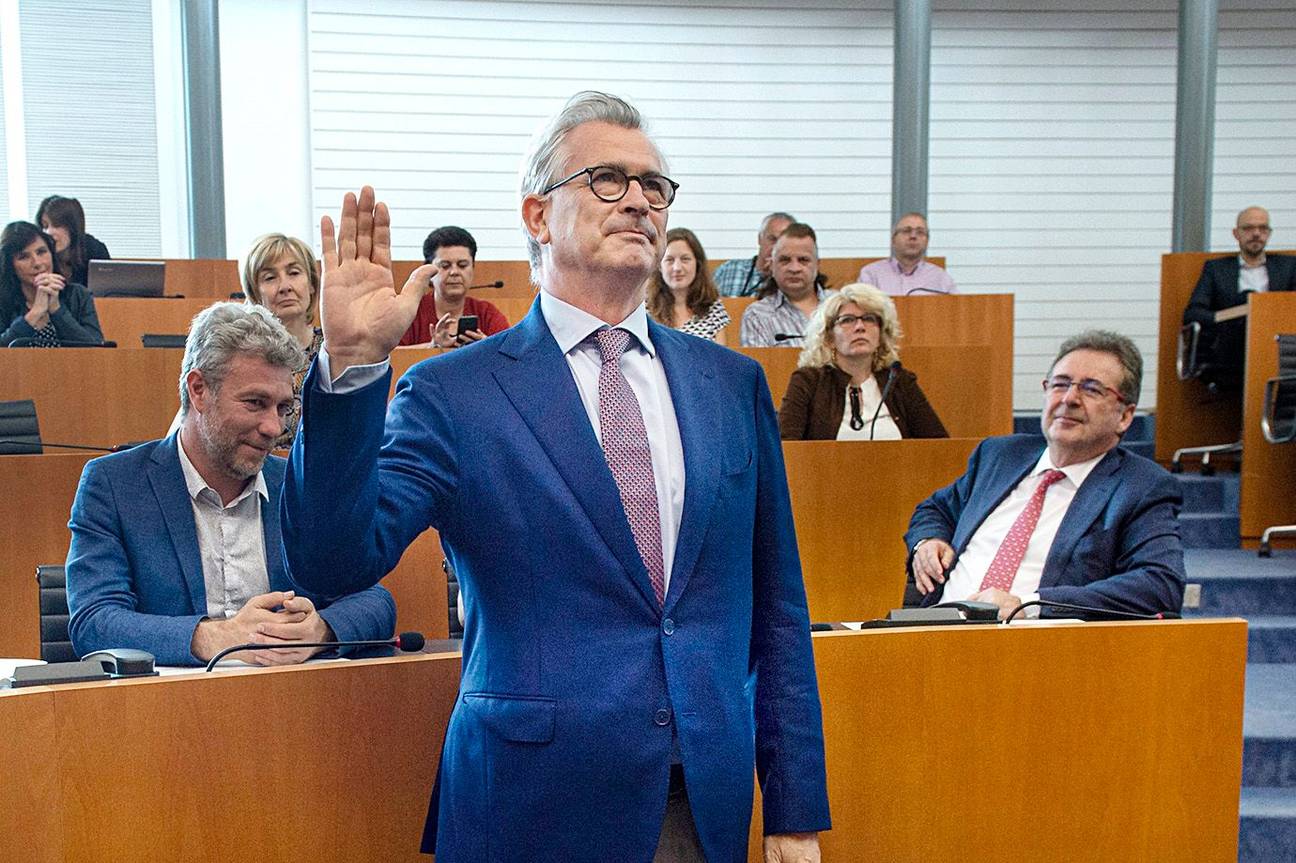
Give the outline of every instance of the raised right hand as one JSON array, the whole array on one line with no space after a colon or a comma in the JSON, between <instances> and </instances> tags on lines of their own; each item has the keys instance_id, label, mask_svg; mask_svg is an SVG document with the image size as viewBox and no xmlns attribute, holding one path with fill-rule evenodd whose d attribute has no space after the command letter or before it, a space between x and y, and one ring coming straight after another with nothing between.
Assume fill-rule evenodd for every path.
<instances>
[{"instance_id":1,"label":"raised right hand","mask_svg":"<svg viewBox=\"0 0 1296 863\"><path fill-rule=\"evenodd\" d=\"M936 589L936 585L945 583L947 570L955 561L955 550L944 540L932 538L924 541L914 553L911 565L917 590L924 595Z\"/></svg>"},{"instance_id":2,"label":"raised right hand","mask_svg":"<svg viewBox=\"0 0 1296 863\"><path fill-rule=\"evenodd\" d=\"M321 221L323 272L320 309L325 348L330 356L330 369L335 380L348 366L379 362L388 357L414 319L421 299L428 288L428 267L416 268L400 293L395 292L392 272L390 218L386 204L376 202L373 187L364 186L358 198L350 192L345 195L336 239L332 219L325 215Z\"/></svg>"}]
</instances>

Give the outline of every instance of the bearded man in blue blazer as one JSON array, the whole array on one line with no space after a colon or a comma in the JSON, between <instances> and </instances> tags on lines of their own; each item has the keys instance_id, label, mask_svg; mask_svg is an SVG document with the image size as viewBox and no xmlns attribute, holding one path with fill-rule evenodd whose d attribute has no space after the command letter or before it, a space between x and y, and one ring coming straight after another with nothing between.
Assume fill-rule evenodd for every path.
<instances>
[{"instance_id":1,"label":"bearded man in blue blazer","mask_svg":"<svg viewBox=\"0 0 1296 863\"><path fill-rule=\"evenodd\" d=\"M404 376L384 417L390 353L412 318L431 271L420 267L398 295L390 272L390 216L369 187L345 198L338 230L324 219L323 349L305 386L302 425L292 451L283 509L285 545L294 582L329 595L371 585L420 531L435 526L461 583L465 614L461 688L445 737L423 846L442 863L469 861L746 861L754 766L762 786L766 860L818 861L817 832L829 827L820 706L776 417L760 367L739 354L648 320L643 286L660 259L675 186L633 106L604 93L575 95L538 138L524 172L522 215L539 296L526 319L510 330L419 364Z\"/></svg>"},{"instance_id":2,"label":"bearded man in blue blazer","mask_svg":"<svg viewBox=\"0 0 1296 863\"><path fill-rule=\"evenodd\" d=\"M225 647L254 642L280 649L242 652L232 658L263 665L297 663L320 651L292 643L386 638L395 625L395 604L386 589L377 586L328 604L292 589L283 561L278 511L286 461L269 454L293 402L293 372L302 365L302 351L293 337L264 307L222 302L195 317L181 364L181 429L170 437L90 461L85 467L70 516L71 543L66 565L70 639L79 656L104 648L138 648L152 653L160 665L201 665Z\"/></svg>"},{"instance_id":3,"label":"bearded man in blue blazer","mask_svg":"<svg viewBox=\"0 0 1296 863\"><path fill-rule=\"evenodd\" d=\"M917 506L905 538L910 551L910 573L925 605L969 599L997 603L1002 619L1026 602L1040 600L1144 614L1179 612L1185 580L1182 545L1177 520L1182 498L1177 481L1158 465L1118 446L1132 421L1141 385L1142 358L1135 344L1123 335L1091 330L1064 342L1044 383L1043 439L1022 435L986 439L970 456L967 473ZM1040 614L1038 605L1023 610L1028 617ZM1060 611L1052 616L1078 616L1076 611Z\"/></svg>"}]
</instances>

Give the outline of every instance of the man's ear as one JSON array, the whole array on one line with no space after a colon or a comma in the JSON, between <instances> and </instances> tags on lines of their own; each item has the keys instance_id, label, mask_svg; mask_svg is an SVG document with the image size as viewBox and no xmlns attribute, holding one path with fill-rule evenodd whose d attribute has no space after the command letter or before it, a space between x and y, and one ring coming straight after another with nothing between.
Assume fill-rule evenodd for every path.
<instances>
[{"instance_id":1,"label":"man's ear","mask_svg":"<svg viewBox=\"0 0 1296 863\"><path fill-rule=\"evenodd\" d=\"M190 407L202 413L207 411L213 394L212 390L203 376L201 371L197 369L191 369L186 375L185 384L189 397Z\"/></svg>"},{"instance_id":2,"label":"man's ear","mask_svg":"<svg viewBox=\"0 0 1296 863\"><path fill-rule=\"evenodd\" d=\"M1131 404L1126 404L1123 409L1119 427L1119 433L1123 435L1128 429L1132 423L1135 414L1136 406Z\"/></svg>"},{"instance_id":3,"label":"man's ear","mask_svg":"<svg viewBox=\"0 0 1296 863\"><path fill-rule=\"evenodd\" d=\"M533 194L525 196L522 205L522 216L524 225L528 232L537 243L544 245L550 243L550 234L547 223L548 212L548 199Z\"/></svg>"}]
</instances>

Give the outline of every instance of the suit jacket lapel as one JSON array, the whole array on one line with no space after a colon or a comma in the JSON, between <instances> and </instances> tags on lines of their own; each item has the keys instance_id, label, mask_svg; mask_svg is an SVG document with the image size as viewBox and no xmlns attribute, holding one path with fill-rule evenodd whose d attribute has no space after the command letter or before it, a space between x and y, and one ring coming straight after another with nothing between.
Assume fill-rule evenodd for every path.
<instances>
[{"instance_id":1,"label":"suit jacket lapel","mask_svg":"<svg viewBox=\"0 0 1296 863\"><path fill-rule=\"evenodd\" d=\"M282 538L279 508L286 463L272 455L265 463L262 471L267 489L267 500L263 501L261 512L268 583L272 591L290 589L282 553Z\"/></svg>"},{"instance_id":2,"label":"suit jacket lapel","mask_svg":"<svg viewBox=\"0 0 1296 863\"><path fill-rule=\"evenodd\" d=\"M671 573L670 585L664 608L667 612L678 599L690 579L710 523L723 459L719 440L714 431L723 427L713 392L715 384L714 371L688 341L694 337L680 335L650 322L650 335L663 362L682 442L685 472L685 496Z\"/></svg>"},{"instance_id":3,"label":"suit jacket lapel","mask_svg":"<svg viewBox=\"0 0 1296 863\"><path fill-rule=\"evenodd\" d=\"M959 555L964 551L969 541L985 520L1037 463L1042 447L1014 471L1004 470L986 474L984 488L974 488L968 507L966 518L960 518L958 523L961 533L955 537L955 547Z\"/></svg>"},{"instance_id":4,"label":"suit jacket lapel","mask_svg":"<svg viewBox=\"0 0 1296 863\"><path fill-rule=\"evenodd\" d=\"M177 433L159 443L152 453L148 470L148 478L155 495L157 504L168 530L176 557L180 564L194 613L207 613L206 591L192 506L179 460Z\"/></svg>"},{"instance_id":5,"label":"suit jacket lapel","mask_svg":"<svg viewBox=\"0 0 1296 863\"><path fill-rule=\"evenodd\" d=\"M616 485L581 400L569 366L543 319L537 299L528 314L518 325L504 332L499 349L501 355L516 361L497 366L493 374L505 394L531 430L589 520L645 598L654 608L658 607L648 574L639 554Z\"/></svg>"},{"instance_id":6,"label":"suit jacket lapel","mask_svg":"<svg viewBox=\"0 0 1296 863\"><path fill-rule=\"evenodd\" d=\"M1119 449L1113 449L1095 466L1076 493L1061 522L1045 563L1040 586L1045 587L1056 585L1066 563L1071 557L1077 543L1088 533L1091 526L1101 514L1111 498L1118 480L1119 467L1124 455Z\"/></svg>"}]
</instances>

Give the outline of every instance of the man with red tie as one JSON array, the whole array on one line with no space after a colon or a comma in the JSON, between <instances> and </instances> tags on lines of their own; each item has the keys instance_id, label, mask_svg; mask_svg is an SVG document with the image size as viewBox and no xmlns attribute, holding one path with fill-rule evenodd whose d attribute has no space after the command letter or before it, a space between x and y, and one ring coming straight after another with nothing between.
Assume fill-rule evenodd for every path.
<instances>
[{"instance_id":1,"label":"man with red tie","mask_svg":"<svg viewBox=\"0 0 1296 863\"><path fill-rule=\"evenodd\" d=\"M1044 438L1016 435L986 439L972 454L965 474L918 505L906 534L912 580L926 605L966 599L998 604L1002 619L1025 602L1041 600L1138 613L1177 612L1181 606L1185 575L1177 518L1182 498L1177 482L1161 467L1118 446L1133 419L1142 375L1142 357L1131 339L1111 332L1087 331L1063 343L1043 385L1045 402L1041 422ZM1041 607L1032 605L1022 613L1033 617Z\"/></svg>"}]
</instances>

